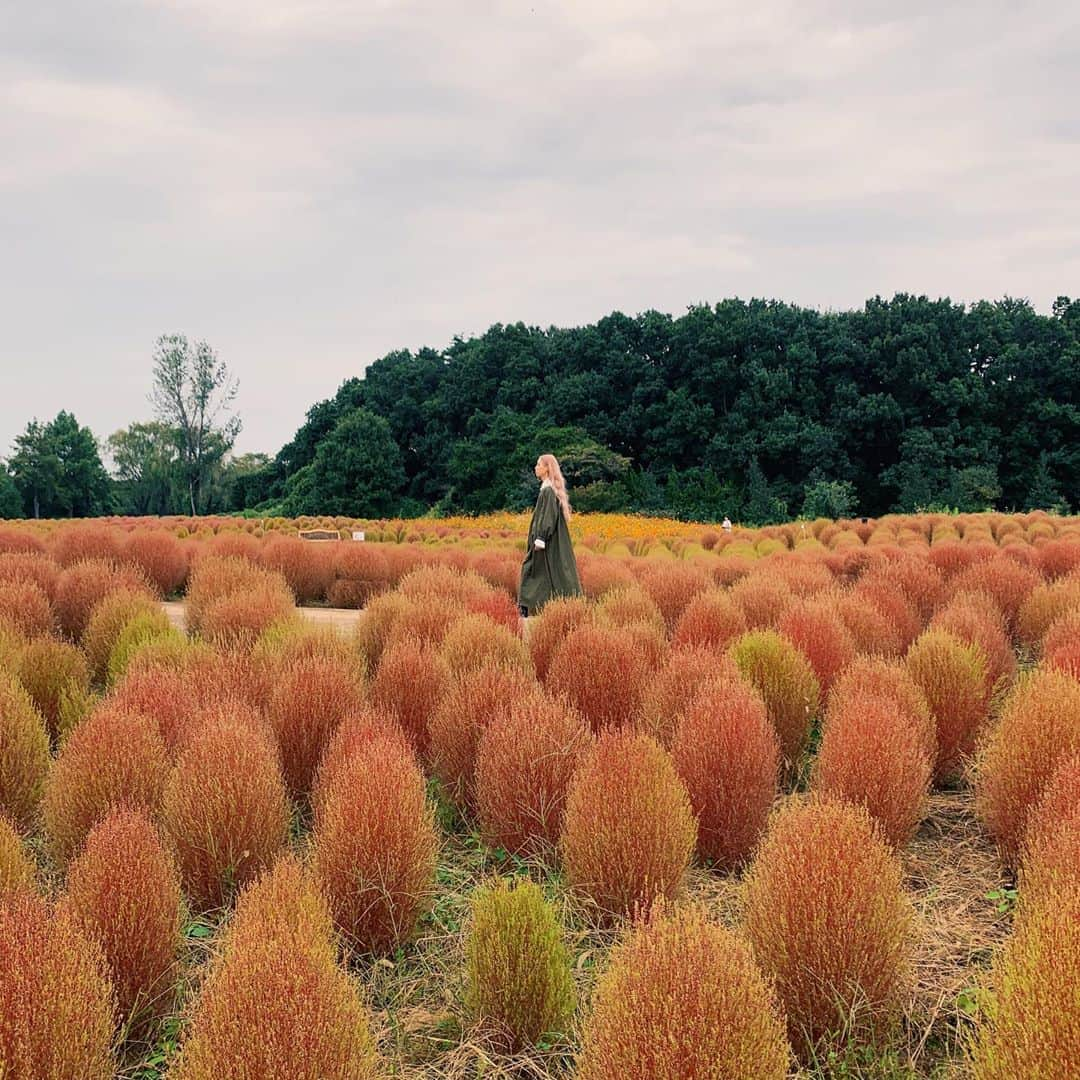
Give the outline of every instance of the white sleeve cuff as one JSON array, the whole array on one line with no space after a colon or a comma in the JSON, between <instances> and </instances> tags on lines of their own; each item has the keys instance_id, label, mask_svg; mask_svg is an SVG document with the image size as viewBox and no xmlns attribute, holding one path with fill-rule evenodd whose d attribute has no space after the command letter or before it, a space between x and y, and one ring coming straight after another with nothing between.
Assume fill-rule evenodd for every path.
<instances>
[{"instance_id":1,"label":"white sleeve cuff","mask_svg":"<svg viewBox=\"0 0 1080 1080\"><path fill-rule=\"evenodd\" d=\"M537 537L534 541L534 549L541 550L546 548L546 544L545 541Z\"/></svg>"}]
</instances>

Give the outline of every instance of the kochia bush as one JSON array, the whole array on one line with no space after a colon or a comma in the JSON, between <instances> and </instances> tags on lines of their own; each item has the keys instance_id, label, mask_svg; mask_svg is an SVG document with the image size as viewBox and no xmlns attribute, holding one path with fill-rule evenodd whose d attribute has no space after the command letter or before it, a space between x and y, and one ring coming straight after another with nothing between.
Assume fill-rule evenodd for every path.
<instances>
[{"instance_id":1,"label":"kochia bush","mask_svg":"<svg viewBox=\"0 0 1080 1080\"><path fill-rule=\"evenodd\" d=\"M935 721L938 747L934 781L941 783L957 775L962 769L965 759L972 754L987 718L992 690L987 677L987 663L980 648L963 642L946 630L932 629L923 633L908 651L905 661L908 670L927 702Z\"/></svg>"},{"instance_id":2,"label":"kochia bush","mask_svg":"<svg viewBox=\"0 0 1080 1080\"><path fill-rule=\"evenodd\" d=\"M371 698L375 704L395 717L410 739L417 754L427 756L429 741L429 722L450 680L449 671L445 662L437 652L414 639L406 638L388 647L383 653L371 684Z\"/></svg>"},{"instance_id":3,"label":"kochia bush","mask_svg":"<svg viewBox=\"0 0 1080 1080\"><path fill-rule=\"evenodd\" d=\"M1005 702L999 719L982 748L977 765L976 804L979 813L1008 863L1015 864L1029 815L1059 764L1071 755L1080 753L1080 682L1053 670L1037 670L1019 679Z\"/></svg>"},{"instance_id":4,"label":"kochia bush","mask_svg":"<svg viewBox=\"0 0 1080 1080\"><path fill-rule=\"evenodd\" d=\"M338 660L310 657L277 667L269 702L268 715L281 755L284 777L293 796L304 797L309 793L316 769L329 740L342 720L360 709L363 698L362 688L356 667Z\"/></svg>"},{"instance_id":5,"label":"kochia bush","mask_svg":"<svg viewBox=\"0 0 1080 1080\"><path fill-rule=\"evenodd\" d=\"M697 594L689 601L673 631L672 638L674 645L681 648L698 647L719 650L725 649L729 643L747 630L747 622L742 610L726 590L712 589Z\"/></svg>"},{"instance_id":6,"label":"kochia bush","mask_svg":"<svg viewBox=\"0 0 1080 1080\"><path fill-rule=\"evenodd\" d=\"M557 915L536 884L525 880L512 884L501 880L475 889L470 901L471 921L465 947L466 961L466 1002L473 1015L493 1032L508 1051L515 1051L537 1042L544 1033L567 1031L574 1010L575 1000L571 963Z\"/></svg>"},{"instance_id":7,"label":"kochia bush","mask_svg":"<svg viewBox=\"0 0 1080 1080\"><path fill-rule=\"evenodd\" d=\"M18 890L34 891L36 884L36 869L24 848L20 834L8 817L0 812L0 896L7 892Z\"/></svg>"},{"instance_id":8,"label":"kochia bush","mask_svg":"<svg viewBox=\"0 0 1080 1080\"><path fill-rule=\"evenodd\" d=\"M197 999L187 1042L169 1076L175 1080L215 1080L224 1076L265 1080L375 1080L384 1075L375 1052L368 1013L353 982L335 963L332 925L326 904L295 859L285 856L271 870L241 895L223 947Z\"/></svg>"},{"instance_id":9,"label":"kochia bush","mask_svg":"<svg viewBox=\"0 0 1080 1080\"><path fill-rule=\"evenodd\" d=\"M1020 862L1021 867L1019 892L1024 910L1052 901L1056 892L1075 886L1080 857L1080 753L1062 760L1047 783L1039 800L1028 814Z\"/></svg>"},{"instance_id":10,"label":"kochia bush","mask_svg":"<svg viewBox=\"0 0 1080 1080\"><path fill-rule=\"evenodd\" d=\"M326 787L313 837L313 873L328 899L335 922L353 949L378 953L388 951L410 936L430 902L434 883L437 842L432 808L427 804L423 774L398 738L373 739L366 748L357 751Z\"/></svg>"},{"instance_id":11,"label":"kochia bush","mask_svg":"<svg viewBox=\"0 0 1080 1080\"><path fill-rule=\"evenodd\" d=\"M841 802L815 800L778 809L751 866L745 885L745 927L759 965L775 984L787 1017L789 1038L804 1062L843 1036L854 1041L877 1043L891 1033L900 1015L910 975L912 908L902 889L902 868L863 808Z\"/></svg>"},{"instance_id":12,"label":"kochia bush","mask_svg":"<svg viewBox=\"0 0 1080 1080\"><path fill-rule=\"evenodd\" d=\"M552 693L565 694L595 731L632 722L651 674L651 663L630 631L612 627L583 625L571 632L557 649L549 667L546 685Z\"/></svg>"},{"instance_id":13,"label":"kochia bush","mask_svg":"<svg viewBox=\"0 0 1080 1080\"><path fill-rule=\"evenodd\" d=\"M790 1052L775 995L755 964L749 949L732 931L708 921L700 908L686 907L671 914L659 909L612 951L610 965L598 983L591 1012L584 1029L577 1076L581 1080L621 1080L634 1076L653 1080L722 1080L753 1077L757 1080L781 1080L788 1075Z\"/></svg>"},{"instance_id":14,"label":"kochia bush","mask_svg":"<svg viewBox=\"0 0 1080 1080\"><path fill-rule=\"evenodd\" d=\"M520 636L480 614L461 616L450 625L440 646L440 653L453 675L460 676L492 664L517 668L531 676L533 672L531 657Z\"/></svg>"},{"instance_id":15,"label":"kochia bush","mask_svg":"<svg viewBox=\"0 0 1080 1080\"><path fill-rule=\"evenodd\" d=\"M448 797L464 809L474 809L476 804L475 778L477 749L484 730L522 701L539 696L540 691L534 680L520 668L488 665L451 680L428 722L428 756L433 774L438 777Z\"/></svg>"},{"instance_id":16,"label":"kochia bush","mask_svg":"<svg viewBox=\"0 0 1080 1080\"><path fill-rule=\"evenodd\" d=\"M49 597L40 586L31 580L4 581L0 578L0 624L7 623L27 637L35 637L50 633L54 625L55 617Z\"/></svg>"},{"instance_id":17,"label":"kochia bush","mask_svg":"<svg viewBox=\"0 0 1080 1080\"><path fill-rule=\"evenodd\" d=\"M12 676L0 669L0 812L9 816L17 826L24 828L30 825L41 796L44 780L49 768L49 739L44 722L22 685Z\"/></svg>"},{"instance_id":18,"label":"kochia bush","mask_svg":"<svg viewBox=\"0 0 1080 1080\"><path fill-rule=\"evenodd\" d=\"M777 791L780 760L779 742L759 693L739 678L729 678L709 681L696 695L680 721L671 751L674 764L689 793L692 808L698 819L698 853L724 870L738 866L750 855L764 828Z\"/></svg>"},{"instance_id":19,"label":"kochia bush","mask_svg":"<svg viewBox=\"0 0 1080 1080\"><path fill-rule=\"evenodd\" d=\"M51 637L42 637L29 642L20 653L18 664L18 677L45 721L51 737L55 740L59 736L65 701L86 694L89 689L90 675L85 657L78 648Z\"/></svg>"},{"instance_id":20,"label":"kochia bush","mask_svg":"<svg viewBox=\"0 0 1080 1080\"><path fill-rule=\"evenodd\" d=\"M153 823L140 811L117 807L92 829L81 852L68 869L65 904L86 933L100 944L116 995L121 1019L135 1021L141 1015L166 1011L174 988L175 967L181 945L182 901L179 877L174 862L164 848Z\"/></svg>"},{"instance_id":21,"label":"kochia bush","mask_svg":"<svg viewBox=\"0 0 1080 1080\"><path fill-rule=\"evenodd\" d=\"M568 883L596 907L602 916L630 915L648 909L658 896L673 900L679 893L697 841L697 829L688 794L668 753L649 736L628 730L604 732L584 756L568 787L560 848Z\"/></svg>"},{"instance_id":22,"label":"kochia bush","mask_svg":"<svg viewBox=\"0 0 1080 1080\"><path fill-rule=\"evenodd\" d=\"M254 715L236 709L231 717L225 710L204 720L185 743L165 789L162 808L163 826L177 857L186 894L201 909L219 907L229 901L236 890L254 879L271 862L287 843L289 813L287 796L278 756L271 734L254 720Z\"/></svg>"},{"instance_id":23,"label":"kochia bush","mask_svg":"<svg viewBox=\"0 0 1080 1080\"><path fill-rule=\"evenodd\" d=\"M820 749L815 762L812 785L816 792L864 806L880 826L887 841L899 847L913 836L922 818L933 775L934 757L924 733L912 724L904 709L892 698L865 692L847 694L826 712Z\"/></svg>"},{"instance_id":24,"label":"kochia bush","mask_svg":"<svg viewBox=\"0 0 1080 1080\"><path fill-rule=\"evenodd\" d=\"M157 816L170 766L167 750L154 721L146 715L105 702L71 732L49 772L42 801L42 816L52 855L62 866L78 853L89 831L114 807L124 805L140 808L153 818Z\"/></svg>"},{"instance_id":25,"label":"kochia bush","mask_svg":"<svg viewBox=\"0 0 1080 1080\"><path fill-rule=\"evenodd\" d=\"M81 638L95 606L111 592L120 590L149 593L149 588L139 572L131 567L118 568L111 563L98 560L83 560L65 569L59 576L54 604L61 630L73 640Z\"/></svg>"},{"instance_id":26,"label":"kochia bush","mask_svg":"<svg viewBox=\"0 0 1080 1080\"><path fill-rule=\"evenodd\" d=\"M538 679L542 681L546 679L552 657L566 636L580 625L594 621L593 607L583 597L558 597L546 604L538 616L531 619L528 640L528 645Z\"/></svg>"},{"instance_id":27,"label":"kochia bush","mask_svg":"<svg viewBox=\"0 0 1080 1080\"><path fill-rule=\"evenodd\" d=\"M74 923L70 915L62 910L52 912L45 901L27 889L0 893L0 1027L0 1076L21 1080L76 1077L80 1080L112 1080L116 1068L111 1049L115 1024L114 999L100 951Z\"/></svg>"},{"instance_id":28,"label":"kochia bush","mask_svg":"<svg viewBox=\"0 0 1080 1080\"><path fill-rule=\"evenodd\" d=\"M730 653L743 677L753 685L761 695L780 742L782 756L789 769L798 764L806 747L813 718L819 710L820 691L818 682L808 661L790 641L773 630L748 632L733 643Z\"/></svg>"},{"instance_id":29,"label":"kochia bush","mask_svg":"<svg viewBox=\"0 0 1080 1080\"><path fill-rule=\"evenodd\" d=\"M730 657L703 647L696 648L682 647L672 652L666 664L650 682L642 697L636 725L669 749L683 715L702 687L712 679L739 679L739 673Z\"/></svg>"},{"instance_id":30,"label":"kochia bush","mask_svg":"<svg viewBox=\"0 0 1080 1080\"><path fill-rule=\"evenodd\" d=\"M514 697L481 731L476 753L475 802L485 843L508 851L545 856L555 850L561 829L568 785L583 754L593 741L590 730L578 713L568 703L535 693Z\"/></svg>"},{"instance_id":31,"label":"kochia bush","mask_svg":"<svg viewBox=\"0 0 1080 1080\"><path fill-rule=\"evenodd\" d=\"M973 1072L977 1080L1018 1080L1022 1077L1057 1078L1075 1075L1080 1035L1080 889L1073 883L1072 887L1054 894L1051 902L1041 904L1020 921L997 960L990 981L994 995L990 1009L973 1044Z\"/></svg>"}]
</instances>

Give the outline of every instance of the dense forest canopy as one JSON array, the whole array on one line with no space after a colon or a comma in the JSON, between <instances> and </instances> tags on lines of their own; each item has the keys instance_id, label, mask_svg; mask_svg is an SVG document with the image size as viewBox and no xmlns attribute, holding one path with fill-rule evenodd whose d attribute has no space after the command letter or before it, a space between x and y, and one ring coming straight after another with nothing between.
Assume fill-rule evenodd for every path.
<instances>
[{"instance_id":1,"label":"dense forest canopy","mask_svg":"<svg viewBox=\"0 0 1080 1080\"><path fill-rule=\"evenodd\" d=\"M235 460L221 438L207 470L200 510L373 516L486 511L527 506L536 494L530 466L541 451L560 456L578 509L662 512L689 519L762 523L799 514L837 516L931 509L1077 509L1080 504L1080 301L1060 297L1047 317L1021 299L962 304L901 294L890 300L875 298L856 311L823 312L776 301L731 299L675 317L652 311L633 317L616 313L573 330L496 324L479 337L456 338L446 350L392 351L308 411L305 423L271 461L258 454ZM109 439L116 467L111 507L126 513L182 511L193 498L177 429L163 423L135 425ZM0 512L19 501L28 515L45 490L50 469L15 453L0 484ZM95 470L93 503L57 497L46 504L58 513L99 513L109 500ZM64 413L54 424L88 456L85 433ZM161 338L171 349L184 338Z\"/></svg>"},{"instance_id":2,"label":"dense forest canopy","mask_svg":"<svg viewBox=\"0 0 1080 1080\"><path fill-rule=\"evenodd\" d=\"M392 352L309 411L306 422L266 469L249 477L249 496L280 501L289 513L316 512L324 506L319 491L339 479L342 424L350 424L356 445L390 471L400 463L399 511L433 507L470 513L523 505L532 498L528 469L536 453L547 449L562 457L580 508L662 510L689 518L764 520L802 512L877 514L945 506L958 509L1075 507L1080 490L1080 301L1057 300L1051 316L1039 315L1028 302L1009 299L965 305L899 294L891 300L872 299L859 311L827 313L774 301L732 299L691 309L679 318L652 311L633 318L617 313L575 330L498 324L479 337L455 340L446 351Z\"/></svg>"}]
</instances>

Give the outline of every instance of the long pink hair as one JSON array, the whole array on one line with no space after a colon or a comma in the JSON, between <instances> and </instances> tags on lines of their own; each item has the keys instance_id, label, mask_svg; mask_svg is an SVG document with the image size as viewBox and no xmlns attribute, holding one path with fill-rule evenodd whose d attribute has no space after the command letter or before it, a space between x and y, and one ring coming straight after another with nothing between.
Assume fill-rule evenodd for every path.
<instances>
[{"instance_id":1,"label":"long pink hair","mask_svg":"<svg viewBox=\"0 0 1080 1080\"><path fill-rule=\"evenodd\" d=\"M539 462L547 468L547 479L550 483L560 504L565 519L568 523L572 517L572 512L565 481L557 458L550 454L544 454L539 457Z\"/></svg>"}]
</instances>

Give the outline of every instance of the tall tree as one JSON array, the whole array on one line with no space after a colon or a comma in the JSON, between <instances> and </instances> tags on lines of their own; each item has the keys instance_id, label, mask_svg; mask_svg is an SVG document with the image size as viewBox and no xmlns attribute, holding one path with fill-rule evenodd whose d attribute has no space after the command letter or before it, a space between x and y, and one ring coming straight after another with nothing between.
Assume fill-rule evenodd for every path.
<instances>
[{"instance_id":1,"label":"tall tree","mask_svg":"<svg viewBox=\"0 0 1080 1080\"><path fill-rule=\"evenodd\" d=\"M189 342L185 335L161 336L156 343L153 360L154 387L151 396L159 421L177 429L180 436L180 459L190 512L195 515L205 508L209 495L208 488L214 472L231 449L241 428L240 416L228 412L238 393L238 383L210 345L203 341Z\"/></svg>"}]
</instances>

